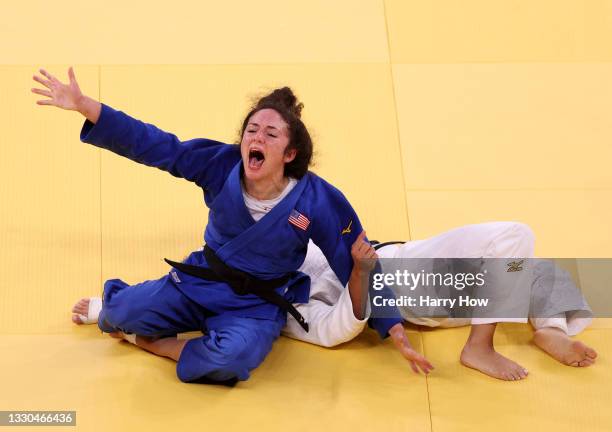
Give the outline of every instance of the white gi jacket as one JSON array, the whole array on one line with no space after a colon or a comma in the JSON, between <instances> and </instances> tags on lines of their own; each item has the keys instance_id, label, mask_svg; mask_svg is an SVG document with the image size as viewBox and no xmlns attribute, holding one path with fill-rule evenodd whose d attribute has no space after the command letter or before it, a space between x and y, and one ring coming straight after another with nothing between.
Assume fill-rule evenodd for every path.
<instances>
[{"instance_id":1,"label":"white gi jacket","mask_svg":"<svg viewBox=\"0 0 612 432\"><path fill-rule=\"evenodd\" d=\"M308 245L308 251L304 262L298 270L310 276L311 280L310 297L309 302L305 304L293 304L304 317L309 325L309 333L305 332L293 317L289 315L283 334L292 338L327 347L331 347L348 341L357 336L363 329L369 317L369 307L363 320L358 320L354 315L348 288L342 285L331 268L322 252L311 240Z\"/></svg>"}]
</instances>

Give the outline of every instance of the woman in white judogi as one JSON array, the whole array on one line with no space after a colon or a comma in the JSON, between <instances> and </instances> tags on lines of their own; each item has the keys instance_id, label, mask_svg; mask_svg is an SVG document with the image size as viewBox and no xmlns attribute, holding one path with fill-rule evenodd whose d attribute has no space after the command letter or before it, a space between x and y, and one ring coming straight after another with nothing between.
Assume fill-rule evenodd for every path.
<instances>
[{"instance_id":1,"label":"woman in white judogi","mask_svg":"<svg viewBox=\"0 0 612 432\"><path fill-rule=\"evenodd\" d=\"M309 245L308 255L301 270L311 276L312 283L309 303L297 306L300 312L312 323L310 332L305 333L291 317L283 332L287 336L323 346L334 346L352 339L362 331L369 315L356 318L357 306L351 300L351 292L359 292L360 287L343 288L327 264L323 255L313 245ZM534 236L530 228L524 224L511 222L492 222L460 227L428 239L386 246L376 251L381 258L532 258L534 251ZM433 327L450 327L472 324L471 333L461 354L461 363L498 379L513 380L525 378L528 372L520 365L496 352L493 345L493 338L496 322L503 321L521 322L527 319L462 318L429 318L414 314L409 307L400 307L400 311L405 320L418 325ZM581 296L578 300L548 314L540 313L529 319L535 330L534 343L560 362L573 366L590 366L595 360L597 353L581 342L570 338L584 329L591 321L591 312ZM389 333L402 353L410 362L415 372L417 367L427 373L431 368L429 363L409 345L407 338L403 337L403 328L392 328ZM524 273L535 279L530 283L533 289L532 297L537 299L539 279L547 276L546 266L540 266L537 272ZM564 283L571 284L569 278ZM557 289L563 285L556 284Z\"/></svg>"}]
</instances>

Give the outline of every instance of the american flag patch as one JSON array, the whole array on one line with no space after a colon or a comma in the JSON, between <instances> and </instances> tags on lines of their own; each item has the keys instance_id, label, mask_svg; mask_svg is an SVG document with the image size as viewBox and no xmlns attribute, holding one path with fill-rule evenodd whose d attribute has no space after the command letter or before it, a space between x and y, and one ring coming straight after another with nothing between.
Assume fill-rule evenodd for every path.
<instances>
[{"instance_id":1,"label":"american flag patch","mask_svg":"<svg viewBox=\"0 0 612 432\"><path fill-rule=\"evenodd\" d=\"M294 209L291 213L288 219L289 223L290 223L299 228L305 231L308 227L310 222L308 218L300 213Z\"/></svg>"}]
</instances>

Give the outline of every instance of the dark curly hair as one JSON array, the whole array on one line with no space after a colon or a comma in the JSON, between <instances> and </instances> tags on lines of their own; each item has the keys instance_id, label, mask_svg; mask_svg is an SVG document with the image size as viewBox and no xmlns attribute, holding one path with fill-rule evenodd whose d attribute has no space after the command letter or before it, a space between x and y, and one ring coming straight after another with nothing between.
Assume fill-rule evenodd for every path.
<instances>
[{"instance_id":1,"label":"dark curly hair","mask_svg":"<svg viewBox=\"0 0 612 432\"><path fill-rule=\"evenodd\" d=\"M284 176L300 179L307 173L313 157L313 145L311 137L305 125L301 120L301 112L304 106L297 98L289 87L282 87L273 91L269 94L260 98L252 107L243 122L240 132L240 137L242 137L251 116L262 109L272 109L278 112L288 126L289 136L289 142L285 150L285 153L292 149L296 149L296 156L292 161L285 164L284 169Z\"/></svg>"}]
</instances>

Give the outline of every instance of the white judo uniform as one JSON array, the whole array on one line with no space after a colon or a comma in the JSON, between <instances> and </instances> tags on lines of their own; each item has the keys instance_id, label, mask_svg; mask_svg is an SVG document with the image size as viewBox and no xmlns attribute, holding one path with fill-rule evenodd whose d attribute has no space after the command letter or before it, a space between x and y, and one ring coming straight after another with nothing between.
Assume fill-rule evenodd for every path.
<instances>
[{"instance_id":1,"label":"white judo uniform","mask_svg":"<svg viewBox=\"0 0 612 432\"><path fill-rule=\"evenodd\" d=\"M329 347L349 341L362 331L369 317L369 309L364 320L355 319L348 289L342 286L319 249L310 242L306 259L300 270L311 277L311 290L309 303L295 306L310 324L310 332L306 333L293 318L289 317L282 333L287 336L315 344ZM385 246L377 251L379 258L529 258L534 256L534 234L527 225L513 222L490 222L459 227L428 239L412 241L401 244ZM534 328L553 327L559 328L571 336L580 332L593 320L588 308L583 310L571 310L546 317L529 318ZM452 327L490 322L509 321L525 321L520 319L511 320L507 319L459 318L429 318L412 314L409 307L399 307L400 312L405 320L414 324L432 327Z\"/></svg>"}]
</instances>

